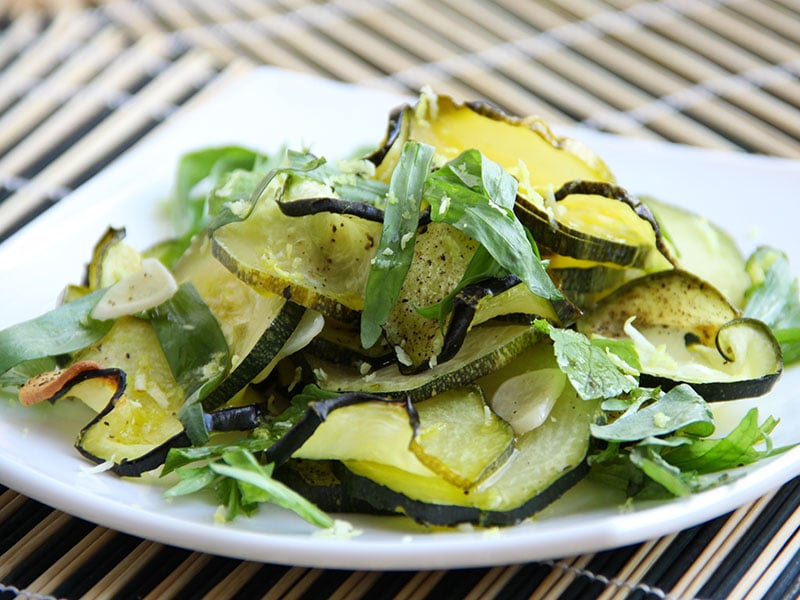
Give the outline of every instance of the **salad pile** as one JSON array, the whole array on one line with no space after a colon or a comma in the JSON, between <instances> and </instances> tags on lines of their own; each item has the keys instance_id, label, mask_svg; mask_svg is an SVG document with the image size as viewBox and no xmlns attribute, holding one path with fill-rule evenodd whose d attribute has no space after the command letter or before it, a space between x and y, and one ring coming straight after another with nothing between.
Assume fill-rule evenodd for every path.
<instances>
[{"instance_id":1,"label":"salad pile","mask_svg":"<svg viewBox=\"0 0 800 600\"><path fill-rule=\"evenodd\" d=\"M415 104L397 107L378 150L333 162L303 150L283 150L270 156L246 147L216 147L197 150L182 157L169 203L178 234L148 249L128 246L123 229L110 228L97 243L83 282L67 286L55 310L0 331L0 387L24 405L81 401L95 412L74 443L81 455L121 477L138 477L153 470L173 481L165 495L214 494L227 521L270 502L288 508L320 528L333 525L330 513L404 514L425 525L511 525L527 519L587 476L637 499L683 496L731 480L740 468L783 452L769 441L777 420L752 410L730 431L718 436L709 403L766 395L787 365L800 360L800 298L786 255L766 246L745 258L727 234L704 218L654 198L633 196L599 157L577 141L555 136L540 119L512 117L482 103L461 103L425 90Z\"/></svg>"}]
</instances>

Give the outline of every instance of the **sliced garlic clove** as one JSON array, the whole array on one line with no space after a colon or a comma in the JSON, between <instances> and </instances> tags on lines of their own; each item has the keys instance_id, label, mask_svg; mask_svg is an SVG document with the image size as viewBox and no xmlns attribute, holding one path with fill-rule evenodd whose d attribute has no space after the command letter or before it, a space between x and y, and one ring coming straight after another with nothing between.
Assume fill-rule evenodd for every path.
<instances>
[{"instance_id":1,"label":"sliced garlic clove","mask_svg":"<svg viewBox=\"0 0 800 600\"><path fill-rule=\"evenodd\" d=\"M144 258L141 270L132 273L111 286L92 310L91 317L98 320L106 320L119 318L123 316L136 314L159 305L173 296L178 289L178 285L170 271L158 260L152 258Z\"/></svg>"}]
</instances>

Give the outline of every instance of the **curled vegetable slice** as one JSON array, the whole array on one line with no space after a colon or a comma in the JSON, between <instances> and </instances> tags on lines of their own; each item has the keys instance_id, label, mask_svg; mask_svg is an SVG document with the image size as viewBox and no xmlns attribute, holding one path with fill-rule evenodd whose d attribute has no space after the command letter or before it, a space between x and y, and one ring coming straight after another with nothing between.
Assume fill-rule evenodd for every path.
<instances>
[{"instance_id":1,"label":"curled vegetable slice","mask_svg":"<svg viewBox=\"0 0 800 600\"><path fill-rule=\"evenodd\" d=\"M343 215L353 215L372 222L384 223L384 211L374 205L364 202L358 202L329 197L307 198L291 201L277 201L278 206L283 214L287 216L298 217L324 213L331 213Z\"/></svg>"},{"instance_id":2,"label":"curled vegetable slice","mask_svg":"<svg viewBox=\"0 0 800 600\"><path fill-rule=\"evenodd\" d=\"M32 378L20 387L18 393L20 403L24 406L31 406L47 400L54 400L63 393L83 374L101 369L101 365L93 361L80 361L65 368L43 373Z\"/></svg>"},{"instance_id":3,"label":"curled vegetable slice","mask_svg":"<svg viewBox=\"0 0 800 600\"><path fill-rule=\"evenodd\" d=\"M535 117L521 118L513 116L487 103L476 102L466 103L457 101L448 96L424 92L416 104L400 106L391 113L383 145L369 158L376 164L376 176L387 180L399 159L400 149L405 141L412 140L429 144L435 147L438 154L449 160L466 150L478 147L487 157L530 185L559 185L574 179L613 181L613 176L602 159L581 143L571 138L556 136L542 119Z\"/></svg>"},{"instance_id":4,"label":"curled vegetable slice","mask_svg":"<svg viewBox=\"0 0 800 600\"><path fill-rule=\"evenodd\" d=\"M579 330L586 334L608 338L632 340L639 359L642 382L669 388L678 383L689 383L708 400L727 400L764 394L772 388L783 370L783 362L779 345L768 327L759 321L740 318L740 313L717 288L697 277L682 270L671 270L651 274L628 283L598 303L595 309L578 321Z\"/></svg>"},{"instance_id":5,"label":"curled vegetable slice","mask_svg":"<svg viewBox=\"0 0 800 600\"><path fill-rule=\"evenodd\" d=\"M608 182L603 182L580 180L575 180L564 184L554 192L554 199L558 202L576 194L601 196L605 198L617 200L630 207L635 214L651 226L655 236L655 245L665 258L674 264L675 260L670 249L666 244L660 225L648 205L644 204L637 198L630 195L624 187Z\"/></svg>"}]
</instances>

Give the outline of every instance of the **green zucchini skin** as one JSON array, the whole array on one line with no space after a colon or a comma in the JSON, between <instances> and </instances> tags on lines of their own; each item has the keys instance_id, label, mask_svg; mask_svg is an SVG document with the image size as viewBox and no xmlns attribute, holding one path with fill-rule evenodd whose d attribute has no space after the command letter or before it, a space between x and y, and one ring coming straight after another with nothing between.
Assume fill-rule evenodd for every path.
<instances>
[{"instance_id":1,"label":"green zucchini skin","mask_svg":"<svg viewBox=\"0 0 800 600\"><path fill-rule=\"evenodd\" d=\"M214 410L227 402L257 377L261 372L278 354L283 346L297 327L306 309L299 305L287 300L280 311L267 326L254 347L247 355L203 401L203 408L208 411Z\"/></svg>"},{"instance_id":2,"label":"green zucchini skin","mask_svg":"<svg viewBox=\"0 0 800 600\"><path fill-rule=\"evenodd\" d=\"M351 348L341 346L330 340L322 339L318 337L313 340L307 347L305 352L318 358L334 363L356 369L365 364L369 365L370 369L379 369L387 366L396 363L397 359L394 352L388 352L375 355L371 355L364 352L359 352Z\"/></svg>"},{"instance_id":3,"label":"green zucchini skin","mask_svg":"<svg viewBox=\"0 0 800 600\"><path fill-rule=\"evenodd\" d=\"M626 204L643 220L650 224L655 233L656 247L674 266L678 263L665 243L663 234L659 223L650 208L639 199L630 195L626 189L613 183L581 180L576 180L563 184L554 194L557 202L573 194L591 194L617 200Z\"/></svg>"},{"instance_id":4,"label":"green zucchini skin","mask_svg":"<svg viewBox=\"0 0 800 600\"><path fill-rule=\"evenodd\" d=\"M203 414L209 432L250 431L262 424L269 411L264 403L244 406L227 408ZM171 448L191 447L191 440L183 430L137 458L125 458L115 463L108 469L121 477L138 477L163 465ZM104 417L114 408L116 400L122 395L123 386L112 398L107 407L83 428L76 444L76 448L83 456L100 465L104 460L82 444L83 435L91 428L102 426ZM83 380L92 377L104 377L109 375L101 371L90 372ZM117 369L107 369L106 371L120 371Z\"/></svg>"},{"instance_id":5,"label":"green zucchini skin","mask_svg":"<svg viewBox=\"0 0 800 600\"><path fill-rule=\"evenodd\" d=\"M424 399L451 388L467 384L507 364L523 351L541 339L541 335L529 324L486 323L474 328L467 336L458 353L448 361L416 374L406 375L400 372L395 363L365 375L354 369L344 367L310 356L306 357L317 378L316 383L322 388L338 392L361 391L388 397L408 396L415 401Z\"/></svg>"},{"instance_id":6,"label":"green zucchini skin","mask_svg":"<svg viewBox=\"0 0 800 600\"><path fill-rule=\"evenodd\" d=\"M329 461L294 459L290 459L274 471L273 477L287 485L326 512L334 513L371 514L385 516L397 516L395 512L379 510L369 502L348 493L337 473L343 468L337 461Z\"/></svg>"},{"instance_id":7,"label":"green zucchini skin","mask_svg":"<svg viewBox=\"0 0 800 600\"><path fill-rule=\"evenodd\" d=\"M375 512L382 513L404 514L420 524L432 526L452 526L467 523L485 527L508 526L518 524L548 506L588 475L590 468L586 459L577 466L567 471L547 488L520 505L507 511L489 510L468 506L436 504L413 499L363 476L358 475L350 471L343 465L337 465L335 471L342 482L345 495L368 503Z\"/></svg>"},{"instance_id":8,"label":"green zucchini skin","mask_svg":"<svg viewBox=\"0 0 800 600\"><path fill-rule=\"evenodd\" d=\"M707 401L721 401L760 396L770 391L784 370L780 347L770 329L758 320L740 318L738 309L731 304L725 295L703 279L685 271L675 269L647 275L627 283L598 303L593 312L585 316L578 324L579 330L586 334L621 339L628 338L622 327L629 318L635 317L634 326L662 332L670 337L664 339L681 339L686 347L696 344L717 351L719 361L727 365L737 364L737 359L732 347L726 351L726 336L737 329L746 333L747 348L757 348L758 352L751 351L750 360L757 360L756 366L759 372L750 375L753 366L740 357L740 377L727 376L723 373L718 380L701 379L696 375L681 375L680 370L674 373L656 372L646 365L641 367L640 384L648 386L669 389L680 383L688 383Z\"/></svg>"},{"instance_id":9,"label":"green zucchini skin","mask_svg":"<svg viewBox=\"0 0 800 600\"><path fill-rule=\"evenodd\" d=\"M579 259L597 262L611 263L626 267L644 267L651 248L644 246L637 246L609 240L604 240L563 225L556 228L552 224L548 215L523 198L518 197L514 210L515 214L522 224L528 228L539 245L554 253Z\"/></svg>"},{"instance_id":10,"label":"green zucchini skin","mask_svg":"<svg viewBox=\"0 0 800 600\"><path fill-rule=\"evenodd\" d=\"M126 375L123 370L116 368L108 368L82 372L68 382L49 400L53 402L67 395L73 387L88 380L98 378L106 379L114 383L115 390L104 409L98 413L89 423L82 428L75 443L76 448L80 454L97 464L103 463L104 459L100 458L84 444L84 439L87 433L93 428L104 426L104 419L115 407L118 400L123 397L126 386ZM174 447L185 447L190 445L190 441L185 432L181 432L136 458L124 458L112 464L109 470L120 476L129 477L137 477L163 464L170 449Z\"/></svg>"},{"instance_id":11,"label":"green zucchini skin","mask_svg":"<svg viewBox=\"0 0 800 600\"><path fill-rule=\"evenodd\" d=\"M295 452L301 448L333 411L342 408L368 402L394 403L403 405L409 417L409 422L412 430L419 426L419 417L409 397L394 400L373 394L362 392L349 392L330 399L309 403L308 408L303 417L283 436L265 452L266 461L279 466L289 460Z\"/></svg>"},{"instance_id":12,"label":"green zucchini skin","mask_svg":"<svg viewBox=\"0 0 800 600\"><path fill-rule=\"evenodd\" d=\"M363 202L357 202L335 198L326 197L324 198L306 198L289 201L277 201L278 206L283 214L287 216L300 217L312 215L325 212L338 214L355 216L373 222L384 223L384 211L374 205Z\"/></svg>"},{"instance_id":13,"label":"green zucchini skin","mask_svg":"<svg viewBox=\"0 0 800 600\"><path fill-rule=\"evenodd\" d=\"M661 376L645 373L640 374L640 384L645 387L661 387L664 391L668 391L679 384L688 383L706 402L719 402L749 398L753 398L765 395L772 389L780 377L780 372L766 374L756 378L734 382L686 382Z\"/></svg>"}]
</instances>

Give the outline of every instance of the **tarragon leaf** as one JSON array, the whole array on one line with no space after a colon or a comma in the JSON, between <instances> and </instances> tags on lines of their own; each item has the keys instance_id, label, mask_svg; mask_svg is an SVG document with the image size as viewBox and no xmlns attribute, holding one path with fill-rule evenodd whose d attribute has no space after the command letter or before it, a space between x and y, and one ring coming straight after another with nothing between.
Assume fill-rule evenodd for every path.
<instances>
[{"instance_id":1,"label":"tarragon leaf","mask_svg":"<svg viewBox=\"0 0 800 600\"><path fill-rule=\"evenodd\" d=\"M98 290L43 314L31 320L19 323L0 331L0 374L4 374L10 369L26 361L70 353L82 349L99 340L108 332L113 324L113 320L100 321L91 318L90 313L106 290Z\"/></svg>"},{"instance_id":2,"label":"tarragon leaf","mask_svg":"<svg viewBox=\"0 0 800 600\"><path fill-rule=\"evenodd\" d=\"M638 467L652 480L658 483L673 495L679 497L687 496L691 493L693 486L686 480L692 478L691 474L685 474L678 468L668 463L652 446L635 447L631 452L630 459L633 464Z\"/></svg>"},{"instance_id":3,"label":"tarragon leaf","mask_svg":"<svg viewBox=\"0 0 800 600\"><path fill-rule=\"evenodd\" d=\"M317 526L325 528L333 526L333 519L315 505L284 484L272 478L270 469L259 464L253 455L243 450L237 450L223 456L224 463L219 462L211 463L210 468L217 474L236 481L240 489L242 501L246 504L269 502L291 510L307 521Z\"/></svg>"},{"instance_id":4,"label":"tarragon leaf","mask_svg":"<svg viewBox=\"0 0 800 600\"><path fill-rule=\"evenodd\" d=\"M414 255L414 244L419 218L423 189L434 152L433 146L408 141L403 147L400 159L393 172L390 182L382 232L376 255L373 260L367 281L364 306L361 317L361 343L364 348L372 347L379 337L400 292Z\"/></svg>"},{"instance_id":5,"label":"tarragon leaf","mask_svg":"<svg viewBox=\"0 0 800 600\"><path fill-rule=\"evenodd\" d=\"M510 273L519 277L535 295L551 300L561 299L562 295L547 274L532 245L525 229L513 213L513 202L508 202L511 196L516 197L516 180L476 150L468 150L431 174L425 184L424 199L430 204L432 220L449 224L481 243L497 262Z\"/></svg>"},{"instance_id":6,"label":"tarragon leaf","mask_svg":"<svg viewBox=\"0 0 800 600\"><path fill-rule=\"evenodd\" d=\"M215 317L192 284L182 284L170 300L149 311L148 315L176 380L184 391L186 399L180 413L180 418L192 443L198 445L209 440L200 402L223 377L229 368L230 354L227 342Z\"/></svg>"}]
</instances>

